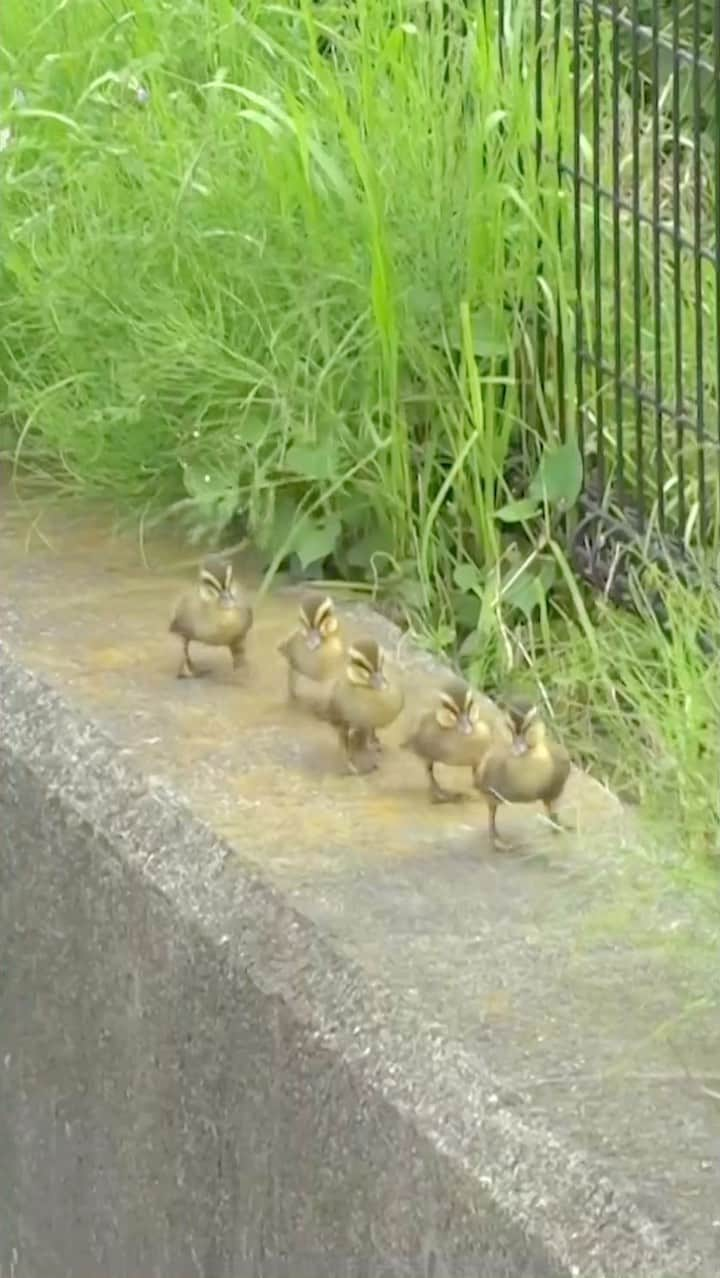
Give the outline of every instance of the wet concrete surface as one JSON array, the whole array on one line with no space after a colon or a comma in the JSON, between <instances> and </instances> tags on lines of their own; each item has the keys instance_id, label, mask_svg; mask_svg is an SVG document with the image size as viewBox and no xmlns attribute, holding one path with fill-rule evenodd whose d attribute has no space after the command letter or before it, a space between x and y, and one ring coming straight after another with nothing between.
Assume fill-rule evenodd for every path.
<instances>
[{"instance_id":1,"label":"wet concrete surface","mask_svg":"<svg viewBox=\"0 0 720 1278\"><path fill-rule=\"evenodd\" d=\"M574 773L564 801L563 816L575 832L558 836L549 831L539 809L502 810L499 823L513 850L494 854L486 843L484 803L476 794L455 808L429 805L421 766L396 748L431 695L434 679L402 640L388 653L407 685L406 712L388 733L381 771L366 777L346 776L332 730L285 704L285 668L276 646L295 624L296 595L278 592L258 600L245 668L233 674L226 651L197 651L206 675L195 681L175 680L179 647L166 628L176 597L193 576L193 556L169 538L154 537L143 545L129 535L113 535L106 521L6 504L0 527L0 560L7 615L4 633L21 659L101 723L138 769L167 780L229 844L224 873L248 859L332 940L335 946L417 1008L438 1031L463 1045L498 1081L498 1103L515 1105L595 1157L615 1181L626 1182L640 1206L712 1264L720 1264L720 1037L717 960L693 899L665 886L633 833L633 820L596 782ZM369 623L350 612L349 633L385 622Z\"/></svg>"}]
</instances>

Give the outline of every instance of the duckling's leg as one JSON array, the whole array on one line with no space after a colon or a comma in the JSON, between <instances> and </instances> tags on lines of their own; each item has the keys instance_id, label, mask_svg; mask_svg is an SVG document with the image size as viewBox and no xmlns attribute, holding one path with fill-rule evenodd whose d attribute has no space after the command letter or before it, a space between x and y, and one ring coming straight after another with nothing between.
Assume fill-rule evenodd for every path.
<instances>
[{"instance_id":1,"label":"duckling's leg","mask_svg":"<svg viewBox=\"0 0 720 1278\"><path fill-rule=\"evenodd\" d=\"M228 646L231 654L233 670L237 670L244 662L245 658L245 647L244 640L239 640Z\"/></svg>"},{"instance_id":2,"label":"duckling's leg","mask_svg":"<svg viewBox=\"0 0 720 1278\"><path fill-rule=\"evenodd\" d=\"M487 796L488 814L488 833L491 846L494 850L497 845L498 840L497 833L497 816L498 804L492 796Z\"/></svg>"},{"instance_id":3,"label":"duckling's leg","mask_svg":"<svg viewBox=\"0 0 720 1278\"><path fill-rule=\"evenodd\" d=\"M460 793L447 790L439 784L434 772L434 763L430 760L426 765L430 787L431 798L431 802L437 804L458 802L464 797Z\"/></svg>"},{"instance_id":4,"label":"duckling's leg","mask_svg":"<svg viewBox=\"0 0 720 1278\"><path fill-rule=\"evenodd\" d=\"M191 678L197 676L197 670L190 658L189 651L190 640L184 637L181 639L182 647L182 656L177 675L178 678Z\"/></svg>"},{"instance_id":5,"label":"duckling's leg","mask_svg":"<svg viewBox=\"0 0 720 1278\"><path fill-rule=\"evenodd\" d=\"M378 754L382 752L382 745L380 739L379 739L375 730L371 729L368 734L367 739L368 747L376 751Z\"/></svg>"},{"instance_id":6,"label":"duckling's leg","mask_svg":"<svg viewBox=\"0 0 720 1278\"><path fill-rule=\"evenodd\" d=\"M298 697L297 680L297 673L293 667L289 664L288 669L288 678L287 682L288 692L288 700L292 702L296 701Z\"/></svg>"},{"instance_id":7,"label":"duckling's leg","mask_svg":"<svg viewBox=\"0 0 720 1278\"><path fill-rule=\"evenodd\" d=\"M496 799L489 795L486 800L488 805L488 831L491 850L507 850L511 847L510 843L500 837L497 832L497 813L499 805Z\"/></svg>"},{"instance_id":8,"label":"duckling's leg","mask_svg":"<svg viewBox=\"0 0 720 1278\"><path fill-rule=\"evenodd\" d=\"M563 831L567 828L561 820L556 810L552 801L543 801L543 805L545 809L546 814L554 832L558 833Z\"/></svg>"},{"instance_id":9,"label":"duckling's leg","mask_svg":"<svg viewBox=\"0 0 720 1278\"><path fill-rule=\"evenodd\" d=\"M348 769L353 775L362 775L372 771L378 767L377 756L369 751L369 734L346 726L344 730L345 736L344 740Z\"/></svg>"}]
</instances>

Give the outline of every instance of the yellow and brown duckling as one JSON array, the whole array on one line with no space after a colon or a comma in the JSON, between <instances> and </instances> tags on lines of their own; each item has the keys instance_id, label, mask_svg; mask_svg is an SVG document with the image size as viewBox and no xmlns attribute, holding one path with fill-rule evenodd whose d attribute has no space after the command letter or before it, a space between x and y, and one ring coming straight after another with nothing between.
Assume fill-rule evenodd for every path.
<instances>
[{"instance_id":1,"label":"yellow and brown duckling","mask_svg":"<svg viewBox=\"0 0 720 1278\"><path fill-rule=\"evenodd\" d=\"M434 770L436 764L474 769L479 767L492 744L498 740L512 740L512 735L501 712L484 697L481 702L468 684L460 678L453 678L440 691L437 707L423 716L416 730L403 745L424 761L430 786L431 800L436 803L459 801L463 795L445 789L438 783Z\"/></svg>"},{"instance_id":2,"label":"yellow and brown duckling","mask_svg":"<svg viewBox=\"0 0 720 1278\"><path fill-rule=\"evenodd\" d=\"M322 592L308 592L301 598L299 611L300 627L278 647L288 664L288 696L293 701L298 693L298 679L304 678L316 683L322 683L337 675L341 666L344 653L344 644L332 599Z\"/></svg>"},{"instance_id":3,"label":"yellow and brown duckling","mask_svg":"<svg viewBox=\"0 0 720 1278\"><path fill-rule=\"evenodd\" d=\"M363 770L357 765L360 755L371 756L366 769L377 766L377 731L391 725L401 713L404 703L403 689L384 672L384 651L373 638L359 638L348 647L345 669L333 686L326 713L328 720L337 728L350 771L356 772Z\"/></svg>"},{"instance_id":4,"label":"yellow and brown duckling","mask_svg":"<svg viewBox=\"0 0 720 1278\"><path fill-rule=\"evenodd\" d=\"M210 556L202 563L197 584L180 599L169 627L171 633L177 635L183 646L178 678L195 677L198 672L190 657L190 644L194 642L210 646L228 647L231 655L234 669L240 665L244 656L245 640L253 622L253 612L242 590L233 582L233 565L219 556Z\"/></svg>"},{"instance_id":5,"label":"yellow and brown duckling","mask_svg":"<svg viewBox=\"0 0 720 1278\"><path fill-rule=\"evenodd\" d=\"M570 773L571 765L569 755L562 745L548 737L546 726L536 706L532 706L525 714L511 743L499 743L489 750L483 762L475 771L475 784L485 797L488 805L488 831L493 846L497 841L497 808L504 803L529 803L541 801L554 828L561 828L557 815L557 805Z\"/></svg>"}]
</instances>

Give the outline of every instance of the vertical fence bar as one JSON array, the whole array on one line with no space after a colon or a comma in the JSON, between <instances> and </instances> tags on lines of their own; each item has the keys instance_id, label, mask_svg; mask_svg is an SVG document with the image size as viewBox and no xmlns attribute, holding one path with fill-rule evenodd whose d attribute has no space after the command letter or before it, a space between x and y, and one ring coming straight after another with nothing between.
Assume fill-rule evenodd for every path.
<instances>
[{"instance_id":1,"label":"vertical fence bar","mask_svg":"<svg viewBox=\"0 0 720 1278\"><path fill-rule=\"evenodd\" d=\"M602 328L602 272L601 199L602 176L601 171L601 95L600 54L600 17L599 0L592 0L592 70L593 90L592 113L592 144L593 166L592 195L593 219L593 312L594 318L593 351L595 370L595 404L597 471L600 488L604 490L605 482L603 337Z\"/></svg>"},{"instance_id":2,"label":"vertical fence bar","mask_svg":"<svg viewBox=\"0 0 720 1278\"><path fill-rule=\"evenodd\" d=\"M611 14L612 22L612 191L613 198L612 217L614 326L614 397L616 440L616 476L615 487L618 500L622 503L624 496L624 459L622 317L622 268L620 210L620 155L621 149L620 126L620 43L619 0L612 0Z\"/></svg>"},{"instance_id":3,"label":"vertical fence bar","mask_svg":"<svg viewBox=\"0 0 720 1278\"><path fill-rule=\"evenodd\" d=\"M700 62L701 50L701 0L693 0L693 74L692 78L693 120L692 132L693 140L693 177L694 253L695 330L696 432L698 498L699 506L699 530L701 540L705 540L707 533L707 518L705 484L704 420L703 317L702 307L703 295L702 262L701 252L702 248L702 110Z\"/></svg>"},{"instance_id":4,"label":"vertical fence bar","mask_svg":"<svg viewBox=\"0 0 720 1278\"><path fill-rule=\"evenodd\" d=\"M567 434L566 405L564 331L565 317L559 306L557 320L556 365L556 395L558 411L558 427L560 439L564 442ZM557 222L557 235L560 260L562 261L564 236L563 217L563 145L562 120L558 109L555 116L555 123L557 130L556 163L558 190L559 196ZM560 73L560 53L563 30L562 26L563 12L562 0L556 0L554 27L554 59L556 94L559 102L558 81ZM718 320L720 324L720 300L718 310Z\"/></svg>"},{"instance_id":5,"label":"vertical fence bar","mask_svg":"<svg viewBox=\"0 0 720 1278\"><path fill-rule=\"evenodd\" d=\"M661 262L661 232L660 175L662 159L660 147L660 117L659 0L652 0L652 91L651 95L652 117L652 226L654 365L655 449L655 466L657 513L660 529L664 531L665 521L663 411Z\"/></svg>"},{"instance_id":6,"label":"vertical fence bar","mask_svg":"<svg viewBox=\"0 0 720 1278\"><path fill-rule=\"evenodd\" d=\"M632 107L632 201L633 223L633 325L634 363L636 500L641 526L644 522L644 453L642 387L643 367L641 310L642 305L641 251L640 193L640 84L639 61L639 29L640 21L638 0L632 0L631 12L632 28L631 51Z\"/></svg>"},{"instance_id":7,"label":"vertical fence bar","mask_svg":"<svg viewBox=\"0 0 720 1278\"><path fill-rule=\"evenodd\" d=\"M543 69L542 60L543 0L535 0L534 56L535 60L535 108L536 118L535 141L535 158L536 182L540 183L543 145ZM536 300L535 304L536 362L537 378L540 389L544 389L546 349L546 327L543 313L544 297L538 279L535 290ZM540 277L544 276L544 248L542 236L538 236L537 245L537 270Z\"/></svg>"},{"instance_id":8,"label":"vertical fence bar","mask_svg":"<svg viewBox=\"0 0 720 1278\"><path fill-rule=\"evenodd\" d=\"M672 107L673 267L674 335L674 388L675 444L677 473L678 531L683 535L686 519L685 459L685 425L683 353L681 210L680 196L681 190L681 111L680 4L672 4L672 50L673 72Z\"/></svg>"},{"instance_id":9,"label":"vertical fence bar","mask_svg":"<svg viewBox=\"0 0 720 1278\"><path fill-rule=\"evenodd\" d=\"M574 249L575 271L575 378L577 439L582 458L585 463L585 443L583 369L584 328L582 302L582 281L583 273L582 250L582 192L581 188L582 166L581 134L582 130L581 97L582 64L581 57L581 0L572 0L573 8L573 112L574 151L573 164L574 196Z\"/></svg>"},{"instance_id":10,"label":"vertical fence bar","mask_svg":"<svg viewBox=\"0 0 720 1278\"><path fill-rule=\"evenodd\" d=\"M713 50L714 78L715 164L714 181L712 187L714 199L715 221L715 316L716 374L717 448L717 483L720 488L720 6L716 3L714 11L714 35ZM719 530L716 526L714 532L717 539ZM717 504L715 512L717 520Z\"/></svg>"}]
</instances>

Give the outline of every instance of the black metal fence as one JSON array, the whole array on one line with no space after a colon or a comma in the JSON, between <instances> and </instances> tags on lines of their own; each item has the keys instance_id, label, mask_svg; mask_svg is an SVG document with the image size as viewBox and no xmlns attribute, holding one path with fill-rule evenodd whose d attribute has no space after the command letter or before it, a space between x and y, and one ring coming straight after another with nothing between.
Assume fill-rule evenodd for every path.
<instances>
[{"instance_id":1,"label":"black metal fence","mask_svg":"<svg viewBox=\"0 0 720 1278\"><path fill-rule=\"evenodd\" d=\"M586 485L596 498L625 511L635 528L695 544L720 538L720 0L632 0L629 5L591 0L535 0L536 90L539 164L553 103L545 81L566 64L572 120L555 122L557 178L568 195L559 230L563 251L574 255L574 332L558 331L554 359L560 429L574 421L585 464Z\"/></svg>"}]
</instances>

